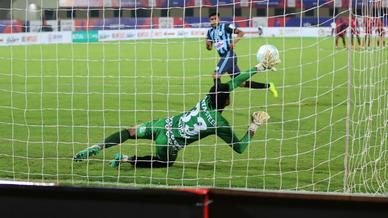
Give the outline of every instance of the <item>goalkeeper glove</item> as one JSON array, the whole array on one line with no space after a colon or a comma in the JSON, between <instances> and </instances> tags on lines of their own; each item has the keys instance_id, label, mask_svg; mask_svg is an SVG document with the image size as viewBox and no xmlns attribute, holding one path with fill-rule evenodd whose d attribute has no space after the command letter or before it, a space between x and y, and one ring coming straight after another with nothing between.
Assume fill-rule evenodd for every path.
<instances>
[{"instance_id":1,"label":"goalkeeper glove","mask_svg":"<svg viewBox=\"0 0 388 218\"><path fill-rule=\"evenodd\" d=\"M119 154L121 153L116 153L114 156L114 160L111 160L108 162L110 166L114 168L118 168L120 164L124 162L128 162L129 161L129 157L127 155Z\"/></svg>"},{"instance_id":2,"label":"goalkeeper glove","mask_svg":"<svg viewBox=\"0 0 388 218\"><path fill-rule=\"evenodd\" d=\"M258 112L253 112L251 116L251 122L249 126L249 130L252 132L254 132L256 131L258 127L267 122L267 121L270 117L268 113L263 111L256 111Z\"/></svg>"},{"instance_id":3,"label":"goalkeeper glove","mask_svg":"<svg viewBox=\"0 0 388 218\"><path fill-rule=\"evenodd\" d=\"M280 63L280 60L274 57L272 53L269 51L267 51L261 63L257 64L256 66L259 72L260 71L264 71L270 69L268 70L276 71L276 68L274 66Z\"/></svg>"}]
</instances>

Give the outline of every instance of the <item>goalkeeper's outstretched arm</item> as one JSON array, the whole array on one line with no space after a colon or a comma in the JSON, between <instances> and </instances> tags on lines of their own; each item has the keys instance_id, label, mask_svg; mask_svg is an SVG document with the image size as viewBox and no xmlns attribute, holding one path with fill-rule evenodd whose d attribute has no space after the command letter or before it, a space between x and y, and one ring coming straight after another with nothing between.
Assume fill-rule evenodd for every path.
<instances>
[{"instance_id":1,"label":"goalkeeper's outstretched arm","mask_svg":"<svg viewBox=\"0 0 388 218\"><path fill-rule=\"evenodd\" d=\"M255 67L251 68L246 71L242 72L236 77L228 82L229 87L229 91L232 91L243 83L248 80L254 75L258 72L260 72L268 70L276 71L276 69L274 66L281 62L280 61L280 60L274 57L272 53L268 52L267 51L264 58L261 63L257 64Z\"/></svg>"},{"instance_id":2,"label":"goalkeeper's outstretched arm","mask_svg":"<svg viewBox=\"0 0 388 218\"><path fill-rule=\"evenodd\" d=\"M253 137L254 134L255 133L249 130L246 133L241 139L238 139L238 138L230 127L231 126L223 126L225 127L220 127L217 131L217 135L227 143L235 152L240 153L240 154L244 152L250 141L251 137Z\"/></svg>"},{"instance_id":3,"label":"goalkeeper's outstretched arm","mask_svg":"<svg viewBox=\"0 0 388 218\"><path fill-rule=\"evenodd\" d=\"M270 117L267 112L261 111L256 112L252 113L251 118L251 122L247 131L245 135L240 139L239 139L227 123L226 124L226 125L218 128L217 131L217 135L221 138L236 152L241 154L245 151L251 139L254 135L258 127L262 125L267 122L267 121Z\"/></svg>"},{"instance_id":4,"label":"goalkeeper's outstretched arm","mask_svg":"<svg viewBox=\"0 0 388 218\"><path fill-rule=\"evenodd\" d=\"M257 67L253 67L246 71L242 72L238 76L231 80L227 83L229 86L229 91L233 91L235 88L240 87L241 84L248 80L259 71L256 70L258 70Z\"/></svg>"}]
</instances>

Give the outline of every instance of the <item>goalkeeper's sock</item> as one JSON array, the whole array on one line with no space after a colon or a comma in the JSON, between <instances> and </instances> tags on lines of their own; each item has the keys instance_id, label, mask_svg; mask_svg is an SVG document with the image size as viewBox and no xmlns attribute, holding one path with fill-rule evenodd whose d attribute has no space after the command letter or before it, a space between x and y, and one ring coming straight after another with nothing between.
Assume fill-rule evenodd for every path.
<instances>
[{"instance_id":1,"label":"goalkeeper's sock","mask_svg":"<svg viewBox=\"0 0 388 218\"><path fill-rule=\"evenodd\" d=\"M105 139L103 144L98 144L103 147L100 148L108 148L115 145L120 144L121 144L130 138L131 138L127 129L123 129L122 131L119 131L109 136Z\"/></svg>"},{"instance_id":2,"label":"goalkeeper's sock","mask_svg":"<svg viewBox=\"0 0 388 218\"><path fill-rule=\"evenodd\" d=\"M141 157L133 156L128 161L130 164L137 168L164 168L169 167L173 165L174 161L164 161L155 156L145 156Z\"/></svg>"},{"instance_id":3,"label":"goalkeeper's sock","mask_svg":"<svg viewBox=\"0 0 388 218\"><path fill-rule=\"evenodd\" d=\"M256 89L267 89L271 86L269 84L257 82L252 81L249 81L245 82L245 83L244 87Z\"/></svg>"},{"instance_id":4,"label":"goalkeeper's sock","mask_svg":"<svg viewBox=\"0 0 388 218\"><path fill-rule=\"evenodd\" d=\"M123 143L124 142L130 138L129 131L126 129L123 130L115 133L109 136L105 139L104 143L96 144L87 148L88 149L83 150L79 152L73 157L74 161L80 161L84 159L87 159L98 154L102 149L111 147L112 146Z\"/></svg>"}]
</instances>

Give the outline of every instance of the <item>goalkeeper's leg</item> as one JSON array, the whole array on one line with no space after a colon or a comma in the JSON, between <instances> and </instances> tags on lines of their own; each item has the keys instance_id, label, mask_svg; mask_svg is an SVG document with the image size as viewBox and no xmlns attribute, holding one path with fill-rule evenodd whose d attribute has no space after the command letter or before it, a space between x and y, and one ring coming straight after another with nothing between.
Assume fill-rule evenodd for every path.
<instances>
[{"instance_id":1,"label":"goalkeeper's leg","mask_svg":"<svg viewBox=\"0 0 388 218\"><path fill-rule=\"evenodd\" d=\"M157 142L156 149L156 156L146 156L140 157L134 156L130 158L128 162L132 165L137 168L162 168L169 167L173 165L177 157L178 151L172 146L171 146L164 144L158 144L160 140L159 138L155 141Z\"/></svg>"},{"instance_id":2,"label":"goalkeeper's leg","mask_svg":"<svg viewBox=\"0 0 388 218\"><path fill-rule=\"evenodd\" d=\"M90 157L97 155L102 149L111 147L115 145L121 144L130 138L135 138L135 132L134 128L129 128L131 129L124 129L115 133L114 133L106 138L103 143L96 144L85 149L77 153L73 158L75 161L79 161L84 159L88 159Z\"/></svg>"},{"instance_id":3,"label":"goalkeeper's leg","mask_svg":"<svg viewBox=\"0 0 388 218\"><path fill-rule=\"evenodd\" d=\"M275 98L278 97L278 93L275 86L272 82L270 83L262 83L249 80L247 81L241 85L243 87L255 89L268 89L272 94ZM241 71L240 70L237 64L237 58L235 55L235 57L226 68L227 71L232 79L233 79L240 74Z\"/></svg>"},{"instance_id":4,"label":"goalkeeper's leg","mask_svg":"<svg viewBox=\"0 0 388 218\"><path fill-rule=\"evenodd\" d=\"M76 162L96 155L103 149L118 145L123 143L129 139L135 139L139 138L144 139L152 139L153 135L153 132L157 132L160 128L157 126L164 125L163 120L159 120L157 121L153 121L147 122L137 126L114 133L106 138L103 143L96 144L88 148L77 153L73 158Z\"/></svg>"},{"instance_id":5,"label":"goalkeeper's leg","mask_svg":"<svg viewBox=\"0 0 388 218\"><path fill-rule=\"evenodd\" d=\"M167 145L167 138L165 134L159 134L156 139L156 156L144 156L140 157L136 156L129 157L126 155L119 154L115 154L115 159L109 162L110 166L114 167L118 167L122 163L129 163L137 168L162 168L169 167L173 165L177 157L178 151L174 146Z\"/></svg>"},{"instance_id":6,"label":"goalkeeper's leg","mask_svg":"<svg viewBox=\"0 0 388 218\"><path fill-rule=\"evenodd\" d=\"M109 161L110 166L117 168L120 164L124 163L128 163L135 167L136 168L164 168L172 166L175 162L171 160L169 161L161 160L159 157L155 156L144 156L140 157L136 156L129 157L126 155L124 155L117 153L112 161Z\"/></svg>"},{"instance_id":7,"label":"goalkeeper's leg","mask_svg":"<svg viewBox=\"0 0 388 218\"><path fill-rule=\"evenodd\" d=\"M150 155L139 157L135 155L131 157L126 156L128 155L119 154L115 154L114 160L110 161L109 160L109 165L116 168L121 164L124 163L129 163L133 166L137 168L163 168L172 166L177 158L178 152L174 147L166 145L156 145L156 156L152 156Z\"/></svg>"},{"instance_id":8,"label":"goalkeeper's leg","mask_svg":"<svg viewBox=\"0 0 388 218\"><path fill-rule=\"evenodd\" d=\"M145 156L141 157L133 156L129 162L132 165L137 168L164 168L169 167L173 165L175 160L161 160L159 157L155 156Z\"/></svg>"},{"instance_id":9,"label":"goalkeeper's leg","mask_svg":"<svg viewBox=\"0 0 388 218\"><path fill-rule=\"evenodd\" d=\"M143 168L161 168L168 167L173 165L177 157L178 151L174 146L168 145L168 140L166 135L164 131L162 133L157 136L155 140L156 144L156 156L146 156L140 157L134 156L130 159L129 163L133 165L134 167Z\"/></svg>"}]
</instances>

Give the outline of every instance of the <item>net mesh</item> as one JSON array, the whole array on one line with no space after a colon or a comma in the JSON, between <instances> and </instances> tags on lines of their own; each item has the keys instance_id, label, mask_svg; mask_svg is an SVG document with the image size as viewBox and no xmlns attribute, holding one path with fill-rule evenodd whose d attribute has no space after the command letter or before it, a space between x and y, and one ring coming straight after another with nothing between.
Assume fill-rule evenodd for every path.
<instances>
[{"instance_id":1,"label":"net mesh","mask_svg":"<svg viewBox=\"0 0 388 218\"><path fill-rule=\"evenodd\" d=\"M387 192L387 71L387 50L383 43L385 36L379 37L378 29L387 25L387 4L383 1L324 1L320 0L286 1L99 1L14 1L0 5L4 15L0 22L0 94L0 178L5 180L90 185L219 187L252 189L381 194ZM268 90L239 88L231 93L231 104L222 114L240 139L246 133L252 112L261 110L269 113L271 117L268 124L260 127L243 154L235 153L222 139L212 135L187 146L180 151L173 167L144 169L125 164L116 169L108 165L116 152L132 156L157 155L153 140L131 139L121 145L102 150L98 155L82 162L73 162L73 155L94 144L102 142L113 133L145 122L169 117L189 111L206 95L213 84L212 75L220 58L215 50L206 51L205 39L209 23L208 15L213 12L219 12L223 22L234 24L246 34L236 45L239 69L245 70L255 65L257 49L264 44L272 44L278 48L282 63L277 66L278 72L266 72L255 75L251 80L265 83L274 82L279 92L279 98L274 98ZM341 36L340 23L344 23L345 49L340 37L336 47L336 36ZM221 81L226 82L231 79L225 75ZM356 40L351 46L350 35Z\"/></svg>"}]
</instances>

